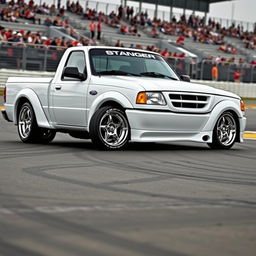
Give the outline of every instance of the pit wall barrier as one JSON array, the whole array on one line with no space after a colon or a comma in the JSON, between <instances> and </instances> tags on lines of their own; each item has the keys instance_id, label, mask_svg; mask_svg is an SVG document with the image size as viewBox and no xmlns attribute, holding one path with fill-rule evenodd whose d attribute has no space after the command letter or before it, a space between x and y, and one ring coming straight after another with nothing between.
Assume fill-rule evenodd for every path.
<instances>
[{"instance_id":1,"label":"pit wall barrier","mask_svg":"<svg viewBox=\"0 0 256 256\"><path fill-rule=\"evenodd\" d=\"M235 93L236 94L243 98L247 98L256 99L256 83L251 84L247 83L225 82L208 81L204 80L191 80L192 83L195 83L207 85L215 88L224 90ZM9 76L10 77L53 77L55 73L54 72L30 71L18 70L0 69L0 90L3 90L5 84Z\"/></svg>"},{"instance_id":2,"label":"pit wall barrier","mask_svg":"<svg viewBox=\"0 0 256 256\"><path fill-rule=\"evenodd\" d=\"M205 81L207 80L191 80L191 82L195 83L202 84L213 87L217 89L220 89L234 93L238 95L243 98L254 99L256 99L256 83L249 83L251 84L246 83L228 82L207 81Z\"/></svg>"}]
</instances>

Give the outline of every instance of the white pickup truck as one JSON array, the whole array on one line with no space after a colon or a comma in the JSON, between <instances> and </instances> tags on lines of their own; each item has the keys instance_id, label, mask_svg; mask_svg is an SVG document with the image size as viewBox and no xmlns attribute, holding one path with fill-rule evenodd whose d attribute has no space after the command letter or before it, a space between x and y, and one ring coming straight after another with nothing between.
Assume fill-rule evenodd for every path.
<instances>
[{"instance_id":1,"label":"white pickup truck","mask_svg":"<svg viewBox=\"0 0 256 256\"><path fill-rule=\"evenodd\" d=\"M4 93L5 103L5 108L2 112L5 119L17 125L20 138L23 142L30 143L34 142L47 143L54 139L56 132L63 132L77 138L91 139L94 144L104 149L119 149L124 147L129 141L142 142L192 141L206 143L212 148L228 149L232 147L235 142L242 142L246 119L244 115L244 105L239 96L228 92L197 84L189 83L189 77L185 76L178 77L161 56L152 52L125 48L107 47L74 47L66 50L60 62L54 78L27 78L9 77Z\"/></svg>"}]
</instances>

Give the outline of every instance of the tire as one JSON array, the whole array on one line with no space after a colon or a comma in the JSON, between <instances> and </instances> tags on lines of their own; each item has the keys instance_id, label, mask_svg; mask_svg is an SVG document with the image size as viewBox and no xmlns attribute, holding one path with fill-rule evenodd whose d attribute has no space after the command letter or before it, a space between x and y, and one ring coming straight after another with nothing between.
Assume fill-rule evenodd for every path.
<instances>
[{"instance_id":1,"label":"tire","mask_svg":"<svg viewBox=\"0 0 256 256\"><path fill-rule=\"evenodd\" d=\"M51 142L55 137L56 135L56 131L55 131L51 129L40 128L36 141L40 143L46 144Z\"/></svg>"},{"instance_id":2,"label":"tire","mask_svg":"<svg viewBox=\"0 0 256 256\"><path fill-rule=\"evenodd\" d=\"M218 119L214 128L213 133L213 139L212 143L208 143L208 146L213 149L230 149L234 144L235 143L238 130L238 127L235 116L230 112L228 111L223 113L222 114Z\"/></svg>"},{"instance_id":3,"label":"tire","mask_svg":"<svg viewBox=\"0 0 256 256\"><path fill-rule=\"evenodd\" d=\"M130 129L128 121L124 111L110 106L106 106L96 111L91 120L89 128L90 132L90 137L94 145L102 149L115 150L123 148L128 144L130 137Z\"/></svg>"},{"instance_id":4,"label":"tire","mask_svg":"<svg viewBox=\"0 0 256 256\"><path fill-rule=\"evenodd\" d=\"M38 127L35 114L33 108L29 102L25 102L21 107L18 113L18 133L20 138L22 142L27 143L37 143L35 142L44 143L48 143L54 139L56 132L52 130L41 128Z\"/></svg>"},{"instance_id":5,"label":"tire","mask_svg":"<svg viewBox=\"0 0 256 256\"><path fill-rule=\"evenodd\" d=\"M83 130L83 132L77 131L70 131L69 134L71 137L79 139L90 139L89 134L88 132L84 132Z\"/></svg>"}]
</instances>

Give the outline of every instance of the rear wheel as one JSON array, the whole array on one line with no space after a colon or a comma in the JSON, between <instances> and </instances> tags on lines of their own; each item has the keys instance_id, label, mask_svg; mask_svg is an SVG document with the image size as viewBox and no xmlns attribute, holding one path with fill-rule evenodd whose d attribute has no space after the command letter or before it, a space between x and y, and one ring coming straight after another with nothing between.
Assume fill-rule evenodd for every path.
<instances>
[{"instance_id":1,"label":"rear wheel","mask_svg":"<svg viewBox=\"0 0 256 256\"><path fill-rule=\"evenodd\" d=\"M224 112L218 119L213 132L213 141L212 143L208 143L209 147L215 149L228 149L232 147L234 145L237 134L238 129L236 120L234 116L231 112Z\"/></svg>"},{"instance_id":2,"label":"rear wheel","mask_svg":"<svg viewBox=\"0 0 256 256\"><path fill-rule=\"evenodd\" d=\"M105 149L120 149L127 145L130 135L130 130L128 121L126 116L124 112L120 109L114 108L110 106L106 106L98 110L94 115L90 123L90 136L94 144L99 147Z\"/></svg>"},{"instance_id":3,"label":"rear wheel","mask_svg":"<svg viewBox=\"0 0 256 256\"><path fill-rule=\"evenodd\" d=\"M48 143L53 140L56 134L56 132L52 130L48 129L40 128L38 127L35 115L33 108L30 103L26 102L21 107L18 114L18 133L21 140L25 143L32 143L36 142L43 143Z\"/></svg>"}]
</instances>

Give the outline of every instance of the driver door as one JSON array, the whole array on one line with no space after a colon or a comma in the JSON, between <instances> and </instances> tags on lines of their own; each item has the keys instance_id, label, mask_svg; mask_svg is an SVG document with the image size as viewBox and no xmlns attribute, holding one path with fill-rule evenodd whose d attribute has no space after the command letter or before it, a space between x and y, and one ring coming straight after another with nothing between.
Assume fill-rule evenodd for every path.
<instances>
[{"instance_id":1,"label":"driver door","mask_svg":"<svg viewBox=\"0 0 256 256\"><path fill-rule=\"evenodd\" d=\"M60 126L65 126L86 127L86 93L88 85L88 79L86 75L86 81L82 81L76 78L65 77L62 75L61 79L56 83L52 84L51 91L51 112L52 110L55 125ZM86 63L84 51L75 50L69 53L66 64L64 68L69 67L77 67L80 73L87 74L86 67Z\"/></svg>"}]
</instances>

